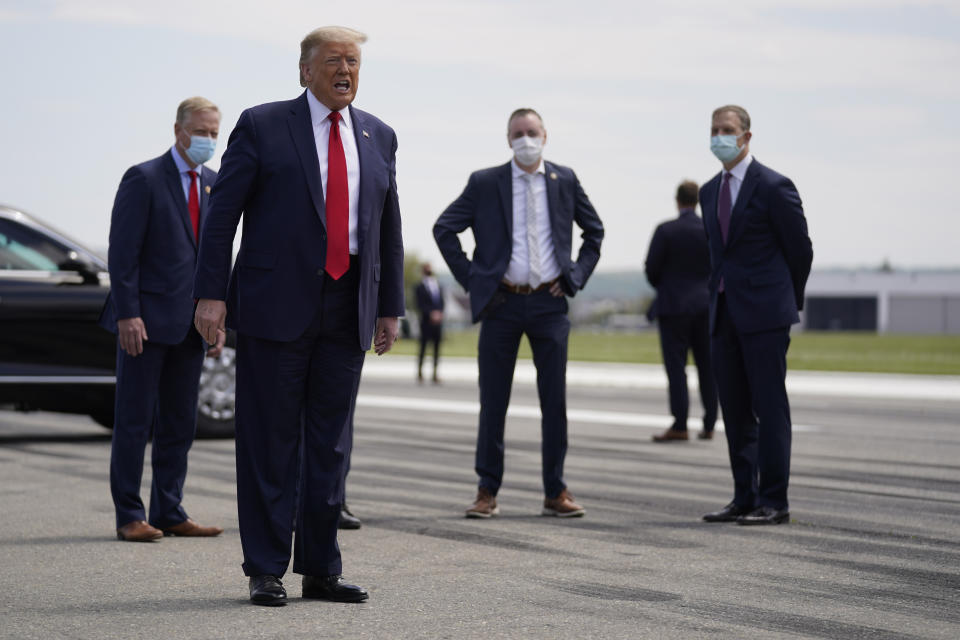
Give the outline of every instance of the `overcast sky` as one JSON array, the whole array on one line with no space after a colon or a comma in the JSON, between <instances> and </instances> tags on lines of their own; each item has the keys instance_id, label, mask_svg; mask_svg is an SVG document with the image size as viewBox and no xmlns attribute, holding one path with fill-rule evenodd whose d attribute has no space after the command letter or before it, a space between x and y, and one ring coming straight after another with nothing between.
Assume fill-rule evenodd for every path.
<instances>
[{"instance_id":1,"label":"overcast sky","mask_svg":"<svg viewBox=\"0 0 960 640\"><path fill-rule=\"evenodd\" d=\"M610 1L357 0L335 3L312 0L236 1L0 0L0 202L31 212L95 248L106 248L113 196L125 168L163 153L172 144L175 109L181 98L199 94L214 100L222 109L221 141L211 167L216 168L234 123L244 107L298 96L299 40L316 25L341 24L367 32L356 107L371 111L396 129L399 140L397 172L407 251L440 263L430 228L438 215L461 191L471 170L507 162L506 118L515 107L531 106L543 115L548 135L545 158L573 168L608 229L598 270L641 268L653 227L675 213L672 197L680 179L708 180L720 167L709 151L710 111L723 103L739 103L751 111L754 156L795 181L805 205L817 267L878 265L886 258L898 267L960 267L960 203L960 2L875 0Z\"/></svg>"}]
</instances>

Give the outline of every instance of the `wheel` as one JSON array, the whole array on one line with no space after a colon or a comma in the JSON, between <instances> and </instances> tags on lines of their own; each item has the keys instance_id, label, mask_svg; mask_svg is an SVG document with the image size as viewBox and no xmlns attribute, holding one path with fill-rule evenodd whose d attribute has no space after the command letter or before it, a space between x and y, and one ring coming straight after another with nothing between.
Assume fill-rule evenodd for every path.
<instances>
[{"instance_id":1,"label":"wheel","mask_svg":"<svg viewBox=\"0 0 960 640\"><path fill-rule=\"evenodd\" d=\"M236 360L235 341L228 338L228 344L218 358L204 358L199 384L197 426L197 438L226 438L234 436L235 400Z\"/></svg>"}]
</instances>

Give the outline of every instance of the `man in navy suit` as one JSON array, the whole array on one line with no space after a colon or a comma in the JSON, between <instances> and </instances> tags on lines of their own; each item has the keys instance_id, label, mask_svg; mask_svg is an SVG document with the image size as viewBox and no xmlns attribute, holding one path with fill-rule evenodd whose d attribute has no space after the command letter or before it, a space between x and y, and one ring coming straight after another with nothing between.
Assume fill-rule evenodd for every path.
<instances>
[{"instance_id":1,"label":"man in navy suit","mask_svg":"<svg viewBox=\"0 0 960 640\"><path fill-rule=\"evenodd\" d=\"M130 168L124 175L117 192L112 214L108 255L111 289L100 320L102 326L118 335L116 399L110 473L118 539L130 541L153 541L166 534L186 536L215 536L223 532L219 527L201 526L188 517L181 504L189 450L195 434L198 390L204 347L191 322L193 314L193 274L196 265L198 228L208 209L208 196L217 174L202 164L212 157L219 130L220 112L214 103L197 96L179 104L174 130L176 143L161 156ZM139 494L145 447L152 431L152 480L149 519ZM214 336L210 356L219 355L224 335Z\"/></svg>"},{"instance_id":2,"label":"man in navy suit","mask_svg":"<svg viewBox=\"0 0 960 640\"><path fill-rule=\"evenodd\" d=\"M417 375L419 383L423 381L423 363L428 343L433 346L433 383L439 383L438 370L440 344L442 337L442 330L444 303L443 291L433 274L432 267L429 263L423 263L422 268L423 278L416 288L415 293L418 311L420 328L418 366Z\"/></svg>"},{"instance_id":3,"label":"man in navy suit","mask_svg":"<svg viewBox=\"0 0 960 640\"><path fill-rule=\"evenodd\" d=\"M700 395L704 410L703 428L698 435L698 439L711 439L717 415L717 393L711 369L708 308L709 304L708 281L710 273L710 258L702 220L695 213L698 200L698 185L691 181L684 181L677 187L676 198L679 216L658 226L651 240L645 264L647 278L658 294L652 306L657 323L663 359L668 379L670 409L675 421L664 433L652 436L654 442L688 441L687 420L689 404L686 370L688 353L692 350L698 373Z\"/></svg>"},{"instance_id":4,"label":"man in navy suit","mask_svg":"<svg viewBox=\"0 0 960 640\"><path fill-rule=\"evenodd\" d=\"M710 314L711 347L734 482L734 499L721 510L704 515L706 522L735 521L743 525L777 524L789 521L788 490L791 442L791 420L785 381L790 326L798 321L813 255L800 197L791 180L759 163L750 153L750 116L742 107L727 104L712 113L711 148L724 169L701 188L700 199L712 264Z\"/></svg>"},{"instance_id":5,"label":"man in navy suit","mask_svg":"<svg viewBox=\"0 0 960 640\"><path fill-rule=\"evenodd\" d=\"M197 329L208 339L224 327L225 318L238 333L236 430L238 512L244 564L253 604L284 605L287 596L280 579L288 568L292 536L295 532L293 571L302 575L303 597L355 602L368 599L365 589L344 583L336 530L344 495L345 466L350 446L351 414L366 350L373 344L377 355L389 351L397 335L398 319L404 313L402 236L395 178L396 135L392 129L372 115L351 106L357 91L363 34L343 27L323 27L310 32L301 43L300 84L308 89L296 99L245 109L231 134L201 240L195 288ZM235 266L230 274L231 247L242 214L244 230Z\"/></svg>"},{"instance_id":6,"label":"man in navy suit","mask_svg":"<svg viewBox=\"0 0 960 640\"><path fill-rule=\"evenodd\" d=\"M584 515L584 509L574 501L562 478L567 445L565 378L569 329L567 298L583 287L598 261L604 230L601 222L572 169L542 160L542 148L547 136L538 112L527 108L515 110L508 120L507 140L515 155L508 164L473 172L463 193L440 215L434 227L434 237L455 279L469 292L473 321L482 321L478 346L480 413L475 468L480 480L475 503L466 512L467 517L488 518L500 513L496 501L504 470L504 427L518 349L523 333L529 338L537 372L542 421L542 476L545 493L542 515L573 517ZM476 246L471 259L464 253L457 234L471 228ZM582 241L576 261L571 260L573 222L582 229Z\"/></svg>"}]
</instances>

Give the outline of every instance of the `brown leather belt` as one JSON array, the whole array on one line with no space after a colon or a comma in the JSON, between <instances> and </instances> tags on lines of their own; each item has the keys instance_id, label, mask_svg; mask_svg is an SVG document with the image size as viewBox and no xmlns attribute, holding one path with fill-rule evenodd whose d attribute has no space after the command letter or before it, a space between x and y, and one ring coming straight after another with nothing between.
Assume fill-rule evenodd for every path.
<instances>
[{"instance_id":1,"label":"brown leather belt","mask_svg":"<svg viewBox=\"0 0 960 640\"><path fill-rule=\"evenodd\" d=\"M520 295L529 295L549 288L559 280L557 279L542 283L538 287L533 287L528 284L519 285L510 283L506 280L502 280L499 286L501 290Z\"/></svg>"}]
</instances>

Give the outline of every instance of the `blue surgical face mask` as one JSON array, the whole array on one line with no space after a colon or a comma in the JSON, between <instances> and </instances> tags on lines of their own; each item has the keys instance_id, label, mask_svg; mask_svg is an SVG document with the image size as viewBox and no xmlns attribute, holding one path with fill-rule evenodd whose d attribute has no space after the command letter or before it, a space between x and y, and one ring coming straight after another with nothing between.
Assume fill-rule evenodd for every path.
<instances>
[{"instance_id":1,"label":"blue surgical face mask","mask_svg":"<svg viewBox=\"0 0 960 640\"><path fill-rule=\"evenodd\" d=\"M711 137L711 141L710 148L713 154L722 162L729 162L736 158L742 150L742 147L737 146L737 140L738 136L731 134L727 135L719 135Z\"/></svg>"},{"instance_id":2,"label":"blue surgical face mask","mask_svg":"<svg viewBox=\"0 0 960 640\"><path fill-rule=\"evenodd\" d=\"M190 147L185 149L186 154L191 161L199 165L208 161L213 157L216 144L216 140L210 137L202 136L191 136Z\"/></svg>"}]
</instances>

